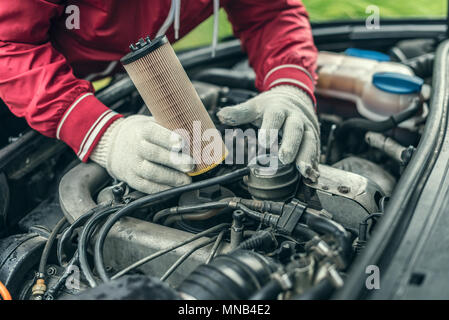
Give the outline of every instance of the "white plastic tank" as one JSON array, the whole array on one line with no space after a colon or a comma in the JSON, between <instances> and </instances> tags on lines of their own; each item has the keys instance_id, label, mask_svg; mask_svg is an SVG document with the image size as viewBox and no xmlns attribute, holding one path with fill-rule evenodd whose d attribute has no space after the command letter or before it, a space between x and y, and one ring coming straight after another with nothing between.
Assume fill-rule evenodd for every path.
<instances>
[{"instance_id":1,"label":"white plastic tank","mask_svg":"<svg viewBox=\"0 0 449 320\"><path fill-rule=\"evenodd\" d=\"M356 57L338 53L327 52L321 51L318 56L318 67L317 71L319 77L316 90L318 95L353 101L356 104L358 113L362 116L374 121L380 121L409 107L410 104L414 98L421 94L421 89L419 92L407 93L398 93L394 90L385 89L373 84L373 78L383 74L396 75L402 75L406 78L415 79L413 71L408 67L400 63L380 61L369 59ZM414 127L415 120L413 118L401 124L401 127L410 128Z\"/></svg>"}]
</instances>

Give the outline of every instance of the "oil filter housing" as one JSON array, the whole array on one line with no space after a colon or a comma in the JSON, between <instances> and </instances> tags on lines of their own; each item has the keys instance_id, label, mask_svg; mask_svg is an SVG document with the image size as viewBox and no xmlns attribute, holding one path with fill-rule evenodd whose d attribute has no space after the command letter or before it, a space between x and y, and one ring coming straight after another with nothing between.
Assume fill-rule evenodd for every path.
<instances>
[{"instance_id":1,"label":"oil filter housing","mask_svg":"<svg viewBox=\"0 0 449 320\"><path fill-rule=\"evenodd\" d=\"M284 165L275 157L271 155L260 155L254 159L255 163L250 166L250 174L243 179L248 188L249 192L254 199L259 200L287 201L288 200L295 196L300 179L299 173L293 164Z\"/></svg>"},{"instance_id":2,"label":"oil filter housing","mask_svg":"<svg viewBox=\"0 0 449 320\"><path fill-rule=\"evenodd\" d=\"M161 125L181 135L187 143L182 152L189 153L195 161L197 167L188 175L195 176L207 172L222 162L227 155L227 151L220 134L216 128L170 44L165 36L152 40L148 37L130 46L131 52L120 60L156 121Z\"/></svg>"}]
</instances>

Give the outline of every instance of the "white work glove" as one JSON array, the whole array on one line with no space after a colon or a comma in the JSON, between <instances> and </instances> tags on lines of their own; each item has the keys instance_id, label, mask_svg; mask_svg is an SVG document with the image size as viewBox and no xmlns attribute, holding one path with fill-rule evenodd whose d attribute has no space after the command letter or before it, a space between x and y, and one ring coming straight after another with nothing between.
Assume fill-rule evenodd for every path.
<instances>
[{"instance_id":1,"label":"white work glove","mask_svg":"<svg viewBox=\"0 0 449 320\"><path fill-rule=\"evenodd\" d=\"M312 101L308 95L302 90L296 87L287 85L281 85L263 93L239 105L224 108L217 113L217 115L221 122L228 125L235 126L247 123L251 123L261 129L259 135L259 141L265 148L269 148L273 140L270 136L270 129L279 130L282 137L281 145L279 149L279 160L284 164L288 164L295 161L298 169L304 177L308 178L315 182L319 176L318 165L320 154L320 146L319 125Z\"/></svg>"},{"instance_id":2,"label":"white work glove","mask_svg":"<svg viewBox=\"0 0 449 320\"><path fill-rule=\"evenodd\" d=\"M126 183L133 188L142 192L150 194L190 183L191 179L186 173L194 169L194 160L186 154L176 152L181 150L183 141L179 135L157 124L152 117L140 115L134 115L126 118L118 119L108 128L91 154L90 159L107 169L110 175Z\"/></svg>"}]
</instances>

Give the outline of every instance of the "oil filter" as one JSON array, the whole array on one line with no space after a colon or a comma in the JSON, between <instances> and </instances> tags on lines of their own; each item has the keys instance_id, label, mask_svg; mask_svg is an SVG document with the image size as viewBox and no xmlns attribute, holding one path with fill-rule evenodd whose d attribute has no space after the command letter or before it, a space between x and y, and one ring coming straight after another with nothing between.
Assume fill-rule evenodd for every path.
<instances>
[{"instance_id":1,"label":"oil filter","mask_svg":"<svg viewBox=\"0 0 449 320\"><path fill-rule=\"evenodd\" d=\"M186 140L189 153L195 161L197 167L188 175L195 176L207 172L222 162L227 155L227 151L220 134L216 128L169 42L164 35L153 40L148 37L130 46L131 52L120 60L157 123L181 135ZM186 153L186 147L182 150Z\"/></svg>"}]
</instances>

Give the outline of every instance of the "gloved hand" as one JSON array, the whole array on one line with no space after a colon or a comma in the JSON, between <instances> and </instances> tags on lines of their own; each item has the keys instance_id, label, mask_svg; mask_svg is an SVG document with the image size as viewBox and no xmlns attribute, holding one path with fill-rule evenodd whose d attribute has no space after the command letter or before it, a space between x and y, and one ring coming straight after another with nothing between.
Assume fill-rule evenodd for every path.
<instances>
[{"instance_id":1,"label":"gloved hand","mask_svg":"<svg viewBox=\"0 0 449 320\"><path fill-rule=\"evenodd\" d=\"M304 177L308 178L315 182L319 175L318 166L320 151L319 125L314 109L313 103L309 96L303 91L297 87L286 85L281 85L263 93L239 105L224 108L216 114L222 123L235 126L247 123L251 123L260 128L266 130L260 130L259 136L259 140L262 145L268 149L270 141L274 141L270 134L270 129L274 129L279 130L282 135L282 141L279 150L279 159L284 165L295 161L298 169Z\"/></svg>"},{"instance_id":2,"label":"gloved hand","mask_svg":"<svg viewBox=\"0 0 449 320\"><path fill-rule=\"evenodd\" d=\"M156 123L151 116L135 115L126 118L118 119L108 128L91 154L90 159L107 169L110 175L126 183L133 188L142 192L149 194L190 183L191 179L186 173L194 169L194 162L192 158L182 153L178 153L182 147L182 137Z\"/></svg>"}]
</instances>

